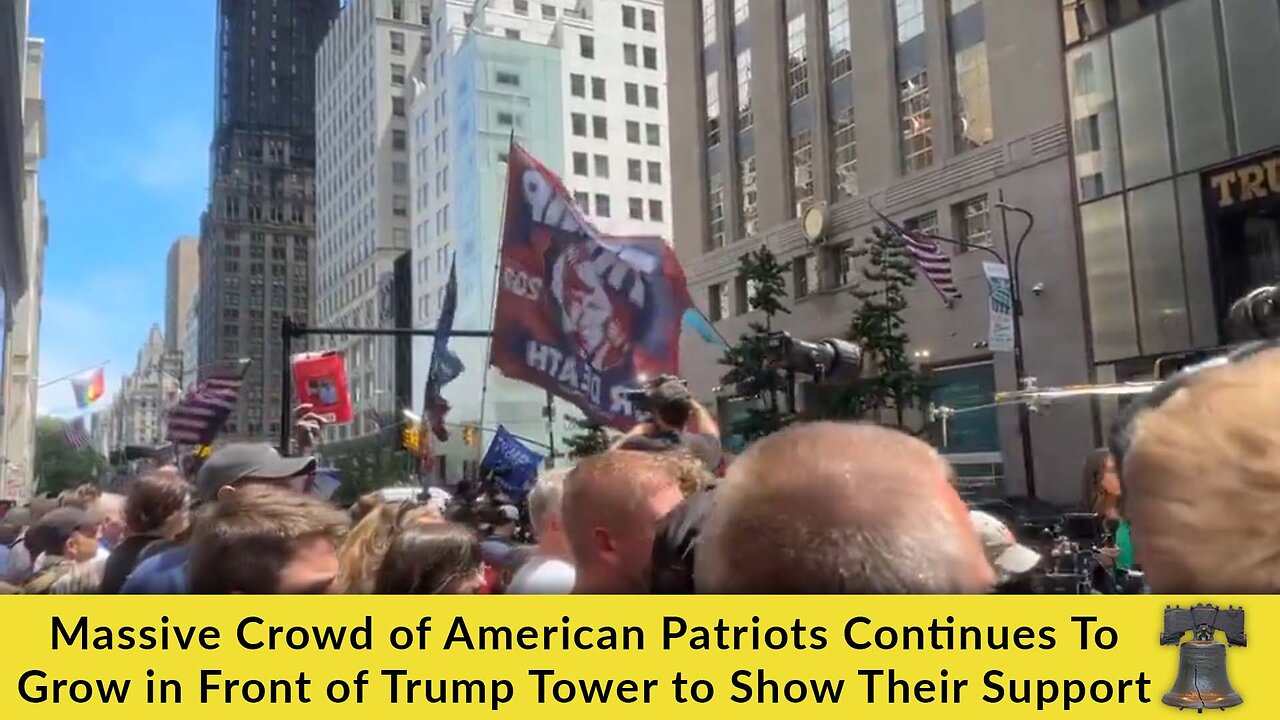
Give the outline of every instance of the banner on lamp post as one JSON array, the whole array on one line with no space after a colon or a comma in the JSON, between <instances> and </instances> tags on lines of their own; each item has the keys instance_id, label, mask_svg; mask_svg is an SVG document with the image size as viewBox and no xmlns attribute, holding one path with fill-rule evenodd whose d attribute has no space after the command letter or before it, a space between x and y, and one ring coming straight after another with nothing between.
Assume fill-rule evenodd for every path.
<instances>
[{"instance_id":1,"label":"banner on lamp post","mask_svg":"<svg viewBox=\"0 0 1280 720\"><path fill-rule=\"evenodd\" d=\"M1015 348L1013 306L1013 291L1008 267L1003 263L984 262L983 266L989 289L989 329L988 346L994 352L1013 352Z\"/></svg>"}]
</instances>

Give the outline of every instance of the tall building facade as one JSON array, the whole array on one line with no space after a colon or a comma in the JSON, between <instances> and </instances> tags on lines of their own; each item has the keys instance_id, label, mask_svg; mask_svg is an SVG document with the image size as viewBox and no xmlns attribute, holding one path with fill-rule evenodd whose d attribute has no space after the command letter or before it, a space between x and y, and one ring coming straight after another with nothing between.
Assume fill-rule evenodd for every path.
<instances>
[{"instance_id":1,"label":"tall building facade","mask_svg":"<svg viewBox=\"0 0 1280 720\"><path fill-rule=\"evenodd\" d=\"M408 97L413 76L421 73L427 29L422 11L430 2L394 0L353 0L345 6L317 55L317 197L316 318L324 326L377 327L394 326L394 268L397 258L410 251L410 202ZM396 391L395 338L364 336L348 338L326 338L325 349L341 350L346 355L355 420L348 426L329 430L333 438L351 438L377 431L390 418L397 418L402 403Z\"/></svg>"},{"instance_id":2,"label":"tall building facade","mask_svg":"<svg viewBox=\"0 0 1280 720\"><path fill-rule=\"evenodd\" d=\"M180 349L181 357L181 384L184 389L193 387L198 383L199 363L199 291L198 286L189 293L184 327L185 335L183 343Z\"/></svg>"},{"instance_id":3,"label":"tall building facade","mask_svg":"<svg viewBox=\"0 0 1280 720\"><path fill-rule=\"evenodd\" d=\"M29 37L26 41L22 105L23 141L22 254L24 283L17 294L6 294L3 355L3 415L0 419L0 445L3 458L0 468L0 497L28 498L34 489L34 466L39 384L38 371L45 254L48 240L48 221L40 188L40 165L47 153L45 106L43 87L44 40Z\"/></svg>"},{"instance_id":4,"label":"tall building facade","mask_svg":"<svg viewBox=\"0 0 1280 720\"><path fill-rule=\"evenodd\" d=\"M430 51L411 106L413 261L416 324L430 326L437 321L451 262L457 260L460 305L454 327L476 330L491 328L496 264L505 194L507 149L512 136L563 178L584 211L603 232L670 238L670 194L667 140L663 5L655 0L560 0L553 2L494 1L436 3L432 9ZM452 341L468 370L446 390L451 422L495 427L500 424L547 450L555 434L563 437L563 416L572 410L566 402L549 402L544 392L487 370L487 341L461 338ZM488 438L481 432L474 447L464 447L455 431L449 443L433 450L445 459L436 466L442 479L452 479L477 459ZM422 387L430 354L430 342L419 341L414 350L414 387Z\"/></svg>"},{"instance_id":5,"label":"tall building facade","mask_svg":"<svg viewBox=\"0 0 1280 720\"><path fill-rule=\"evenodd\" d=\"M181 390L177 357L166 350L166 342L159 325L153 325L143 346L138 350L134 370L124 378L103 420L104 428L101 434L107 451L119 450L128 445L158 446L165 441L165 410L178 401Z\"/></svg>"},{"instance_id":6,"label":"tall building facade","mask_svg":"<svg viewBox=\"0 0 1280 720\"><path fill-rule=\"evenodd\" d=\"M187 333L187 317L194 291L198 289L199 279L199 240L193 237L180 237L171 244L167 257L166 268L165 328L166 352L181 353L184 346Z\"/></svg>"},{"instance_id":7,"label":"tall building facade","mask_svg":"<svg viewBox=\"0 0 1280 720\"><path fill-rule=\"evenodd\" d=\"M1266 0L1167 0L1139 3L1064 0L1062 26L1075 181L1091 329L1092 357L1100 380L1136 380L1151 377L1156 360L1173 354L1210 350L1232 340L1224 330L1229 305L1255 288L1280 282L1280 79L1265 48L1280 48L1280 4ZM1103 403L1103 421L1115 416L1115 403Z\"/></svg>"},{"instance_id":8,"label":"tall building facade","mask_svg":"<svg viewBox=\"0 0 1280 720\"><path fill-rule=\"evenodd\" d=\"M674 238L696 301L731 342L756 318L738 265L741 255L767 244L789 268L790 313L780 324L798 338L844 337L857 302L848 291L864 279L853 247L878 224L872 207L905 224L1004 252L1006 238L1016 244L1027 224L1018 214L1000 212L998 202L1028 210L1036 219L1020 262L1025 311L1022 324L1025 372L1042 386L1087 382L1090 370L1070 174L1057 4L990 0L698 0L666 5L672 172L684 191L673 196ZM934 403L959 410L945 438L934 439L965 481L997 483L1012 494L1034 489L1039 497L1066 503L1079 502L1080 464L1098 438L1088 403L1060 404L1023 420L1014 407L990 408L993 392L1017 387L1013 354L987 351L988 307L982 252L947 246L963 298L948 307L923 277L908 294L907 317L911 354L934 375ZM723 369L706 349L689 342L682 357L692 387L729 421L742 402L715 396ZM822 390L806 384L801 398L815 401Z\"/></svg>"},{"instance_id":9,"label":"tall building facade","mask_svg":"<svg viewBox=\"0 0 1280 720\"><path fill-rule=\"evenodd\" d=\"M6 327L12 304L21 293L26 284L23 211L25 158L23 113L25 93L27 44L27 0L0 4L0 291L5 295L0 308L4 310Z\"/></svg>"},{"instance_id":10,"label":"tall building facade","mask_svg":"<svg viewBox=\"0 0 1280 720\"><path fill-rule=\"evenodd\" d=\"M303 322L310 322L315 224L315 55L339 9L338 0L220 0L218 4L215 123L211 154L210 204L202 218L200 248L200 365L241 358L251 359L239 405L223 429L228 437L255 439L278 436L281 398L280 369L287 362L280 338L281 321L286 313Z\"/></svg>"}]
</instances>

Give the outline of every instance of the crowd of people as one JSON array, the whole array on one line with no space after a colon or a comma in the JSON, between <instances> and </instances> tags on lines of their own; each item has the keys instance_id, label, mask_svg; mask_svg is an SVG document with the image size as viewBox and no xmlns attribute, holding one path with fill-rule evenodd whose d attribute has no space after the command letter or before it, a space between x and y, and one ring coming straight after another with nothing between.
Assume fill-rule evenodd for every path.
<instances>
[{"instance_id":1,"label":"crowd of people","mask_svg":"<svg viewBox=\"0 0 1280 720\"><path fill-rule=\"evenodd\" d=\"M869 424L821 422L794 425L755 442L731 461L723 455L714 418L690 398L677 392L682 408L654 407L653 419L624 436L609 450L540 476L519 507L501 502L485 514L433 491L405 499L380 491L342 509L309 491L317 460L304 451L286 457L267 444L229 444L214 451L189 481L175 467L157 467L131 480L122 496L83 487L10 510L0 521L0 589L23 593L224 594L228 593L359 594L987 593L1007 591L1051 559L1017 539L1004 519L967 507L956 488L953 470L934 448L911 435ZM1103 450L1087 461L1080 504L1107 523L1109 541L1095 553L1107 573L1140 567L1152 592L1280 592L1280 531L1271 508L1280 509L1280 444L1273 421L1280 416L1280 349L1265 348L1181 374L1126 411Z\"/></svg>"}]
</instances>

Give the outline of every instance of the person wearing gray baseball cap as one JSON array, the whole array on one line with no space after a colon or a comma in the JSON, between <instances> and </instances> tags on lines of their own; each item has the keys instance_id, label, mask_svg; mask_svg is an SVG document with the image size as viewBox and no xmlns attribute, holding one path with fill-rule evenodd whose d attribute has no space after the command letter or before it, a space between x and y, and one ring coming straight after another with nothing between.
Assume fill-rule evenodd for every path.
<instances>
[{"instance_id":1,"label":"person wearing gray baseball cap","mask_svg":"<svg viewBox=\"0 0 1280 720\"><path fill-rule=\"evenodd\" d=\"M291 457L282 457L274 447L265 443L237 443L225 446L215 451L203 464L197 474L195 491L198 500L207 502L215 499L224 488L232 488L249 483L262 483L288 486L301 491L306 489L306 482L316 471L316 460L313 456Z\"/></svg>"},{"instance_id":2,"label":"person wearing gray baseball cap","mask_svg":"<svg viewBox=\"0 0 1280 720\"><path fill-rule=\"evenodd\" d=\"M193 504L217 502L218 498L250 484L266 484L306 491L316 469L316 460L313 456L284 457L271 445L264 443L233 443L218 449L204 462L197 473ZM189 588L188 565L191 549L184 543L160 552L139 563L121 588L121 594L188 594Z\"/></svg>"}]
</instances>

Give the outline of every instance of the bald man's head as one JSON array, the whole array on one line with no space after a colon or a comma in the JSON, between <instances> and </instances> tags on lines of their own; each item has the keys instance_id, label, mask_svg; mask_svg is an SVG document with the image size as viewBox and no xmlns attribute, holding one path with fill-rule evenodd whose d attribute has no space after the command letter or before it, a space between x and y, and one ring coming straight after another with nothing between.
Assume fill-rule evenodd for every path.
<instances>
[{"instance_id":1,"label":"bald man's head","mask_svg":"<svg viewBox=\"0 0 1280 720\"><path fill-rule=\"evenodd\" d=\"M1124 513L1131 526L1135 556L1153 590L1160 593L1210 592L1217 593L1280 593L1280 459L1280 350L1271 350L1239 362L1200 371L1158 407L1138 413L1120 476L1124 492Z\"/></svg>"},{"instance_id":2,"label":"bald man's head","mask_svg":"<svg viewBox=\"0 0 1280 720\"><path fill-rule=\"evenodd\" d=\"M588 458L574 468L565 481L563 495L563 521L577 571L579 593L643 593L649 588L649 568L656 525L683 497L679 484L680 468L662 454L616 450Z\"/></svg>"},{"instance_id":3,"label":"bald man's head","mask_svg":"<svg viewBox=\"0 0 1280 720\"><path fill-rule=\"evenodd\" d=\"M696 587L701 593L952 593L986 591L994 578L973 531L966 508L948 481L948 467L929 446L902 433L874 426L818 423L789 429L760 440L734 462L719 490L696 557Z\"/></svg>"}]
</instances>

